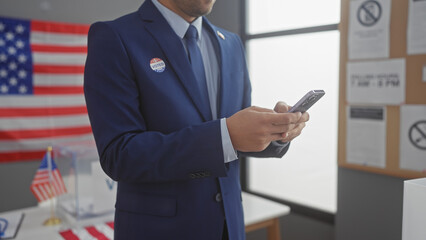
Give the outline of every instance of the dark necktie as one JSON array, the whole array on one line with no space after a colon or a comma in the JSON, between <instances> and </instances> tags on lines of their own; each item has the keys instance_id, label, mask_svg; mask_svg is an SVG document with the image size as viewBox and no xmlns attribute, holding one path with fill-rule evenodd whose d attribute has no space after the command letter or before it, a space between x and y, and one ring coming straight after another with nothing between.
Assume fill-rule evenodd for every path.
<instances>
[{"instance_id":1,"label":"dark necktie","mask_svg":"<svg viewBox=\"0 0 426 240\"><path fill-rule=\"evenodd\" d=\"M185 35L186 43L190 62L199 87L200 94L203 100L204 106L209 107L209 113L210 111L210 107L206 79L205 71L202 57L201 52L199 48L197 43L198 37L198 32L196 28L192 25L190 25Z\"/></svg>"}]
</instances>

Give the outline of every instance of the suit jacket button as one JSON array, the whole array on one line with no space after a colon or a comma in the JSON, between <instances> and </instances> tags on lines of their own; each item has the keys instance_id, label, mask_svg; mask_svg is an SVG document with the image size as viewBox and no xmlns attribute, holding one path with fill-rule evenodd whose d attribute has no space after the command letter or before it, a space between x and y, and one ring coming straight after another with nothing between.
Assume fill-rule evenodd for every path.
<instances>
[{"instance_id":1,"label":"suit jacket button","mask_svg":"<svg viewBox=\"0 0 426 240\"><path fill-rule=\"evenodd\" d=\"M222 201L222 197L221 193L217 193L215 196L215 201L217 202L221 202Z\"/></svg>"}]
</instances>

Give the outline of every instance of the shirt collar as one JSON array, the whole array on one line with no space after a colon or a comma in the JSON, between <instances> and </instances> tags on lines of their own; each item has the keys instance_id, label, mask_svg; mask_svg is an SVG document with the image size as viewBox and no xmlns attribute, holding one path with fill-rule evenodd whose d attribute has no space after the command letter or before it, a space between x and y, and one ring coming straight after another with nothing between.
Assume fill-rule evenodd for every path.
<instances>
[{"instance_id":1,"label":"shirt collar","mask_svg":"<svg viewBox=\"0 0 426 240\"><path fill-rule=\"evenodd\" d=\"M169 9L156 0L152 1L157 8L166 20L177 35L182 39L183 39L186 33L186 32L190 25L188 22L174 12ZM198 41L200 41L202 36L201 32L202 30L202 17L198 17L190 24L192 25L197 29L199 38L198 37Z\"/></svg>"}]
</instances>

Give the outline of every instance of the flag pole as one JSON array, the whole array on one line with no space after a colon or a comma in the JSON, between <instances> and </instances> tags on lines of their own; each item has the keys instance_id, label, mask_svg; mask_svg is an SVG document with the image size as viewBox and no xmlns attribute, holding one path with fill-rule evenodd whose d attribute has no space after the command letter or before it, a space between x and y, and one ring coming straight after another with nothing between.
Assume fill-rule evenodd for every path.
<instances>
[{"instance_id":1,"label":"flag pole","mask_svg":"<svg viewBox=\"0 0 426 240\"><path fill-rule=\"evenodd\" d=\"M52 226L56 225L61 224L61 219L60 219L55 216L54 203L54 199L53 199L55 195L53 191L52 182L52 169L53 167L51 153L52 155L52 148L50 145L47 149L47 160L48 164L49 182L49 188L50 194L52 197L50 200L51 214L50 218L49 218L42 224L45 226Z\"/></svg>"}]
</instances>

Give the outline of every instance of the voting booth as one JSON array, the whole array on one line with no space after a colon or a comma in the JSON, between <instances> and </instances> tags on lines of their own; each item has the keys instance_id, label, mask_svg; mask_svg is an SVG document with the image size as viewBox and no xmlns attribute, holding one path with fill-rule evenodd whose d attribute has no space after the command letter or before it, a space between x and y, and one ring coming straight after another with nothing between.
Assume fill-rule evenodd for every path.
<instances>
[{"instance_id":1,"label":"voting booth","mask_svg":"<svg viewBox=\"0 0 426 240\"><path fill-rule=\"evenodd\" d=\"M403 215L403 219L402 240L416 240L425 239L426 233L425 222L426 224L426 178L417 179L404 181L404 192Z\"/></svg>"},{"instance_id":2,"label":"voting booth","mask_svg":"<svg viewBox=\"0 0 426 240\"><path fill-rule=\"evenodd\" d=\"M67 189L67 193L58 196L56 208L58 216L65 220L73 222L110 213L114 211L117 183L108 177L101 168L95 143L92 139L91 141L86 141L71 143L60 144L53 147L53 155L58 168L62 175Z\"/></svg>"}]
</instances>

